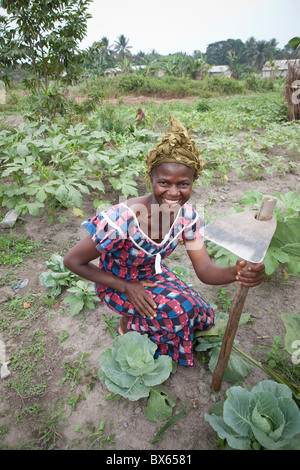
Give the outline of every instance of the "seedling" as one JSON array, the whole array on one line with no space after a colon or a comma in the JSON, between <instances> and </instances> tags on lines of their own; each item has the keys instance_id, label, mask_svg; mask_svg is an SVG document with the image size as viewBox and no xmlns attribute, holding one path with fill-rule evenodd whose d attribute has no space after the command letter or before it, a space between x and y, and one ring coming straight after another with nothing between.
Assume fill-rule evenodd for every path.
<instances>
[{"instance_id":1,"label":"seedling","mask_svg":"<svg viewBox=\"0 0 300 470\"><path fill-rule=\"evenodd\" d=\"M67 292L73 293L75 295L70 295L63 300L63 303L69 303L70 307L70 315L75 316L83 310L88 309L86 310L95 309L95 302L99 301L99 299L95 293L93 285L90 284L84 281L80 280L81 281L77 281L75 286L68 289L67 288Z\"/></svg>"}]
</instances>

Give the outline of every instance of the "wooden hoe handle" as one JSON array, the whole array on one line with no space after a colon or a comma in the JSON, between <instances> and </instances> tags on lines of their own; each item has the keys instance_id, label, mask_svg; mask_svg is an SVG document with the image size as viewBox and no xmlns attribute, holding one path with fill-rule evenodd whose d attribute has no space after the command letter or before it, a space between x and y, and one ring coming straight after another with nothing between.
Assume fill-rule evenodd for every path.
<instances>
[{"instance_id":1,"label":"wooden hoe handle","mask_svg":"<svg viewBox=\"0 0 300 470\"><path fill-rule=\"evenodd\" d=\"M244 286L238 285L232 304L226 329L224 335L218 360L213 376L211 387L216 392L220 390L223 377L227 367L232 348L233 343L239 323L243 308L248 292L249 288ZM272 218L277 199L275 198L263 197L256 219L264 221L269 220Z\"/></svg>"}]
</instances>

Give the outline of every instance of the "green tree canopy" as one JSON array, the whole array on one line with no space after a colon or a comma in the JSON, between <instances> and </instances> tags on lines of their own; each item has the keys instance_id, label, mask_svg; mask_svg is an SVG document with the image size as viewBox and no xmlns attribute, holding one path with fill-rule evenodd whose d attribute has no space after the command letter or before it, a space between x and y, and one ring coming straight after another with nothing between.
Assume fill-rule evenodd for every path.
<instances>
[{"instance_id":1,"label":"green tree canopy","mask_svg":"<svg viewBox=\"0 0 300 470\"><path fill-rule=\"evenodd\" d=\"M79 49L79 44L87 33L87 20L90 16L87 11L89 4L92 0L42 0L38 2L31 0L17 0L11 1L1 0L0 6L6 11L6 15L0 17L1 30L2 34L0 44L0 61L1 75L5 81L8 67L20 67L27 70L27 81L36 92L40 93L41 89L48 89L50 80L58 81L62 79L69 83L79 74L82 55Z\"/></svg>"},{"instance_id":2,"label":"green tree canopy","mask_svg":"<svg viewBox=\"0 0 300 470\"><path fill-rule=\"evenodd\" d=\"M237 56L243 54L245 49L244 43L239 39L226 39L228 40L219 41L208 45L206 53L207 62L212 65L229 65L228 53L230 52Z\"/></svg>"}]
</instances>

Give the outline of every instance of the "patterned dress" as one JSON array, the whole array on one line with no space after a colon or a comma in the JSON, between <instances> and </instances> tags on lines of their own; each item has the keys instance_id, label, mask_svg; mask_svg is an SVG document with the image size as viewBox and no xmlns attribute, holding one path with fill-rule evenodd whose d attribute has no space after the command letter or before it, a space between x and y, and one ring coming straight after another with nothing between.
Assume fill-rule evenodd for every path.
<instances>
[{"instance_id":1,"label":"patterned dress","mask_svg":"<svg viewBox=\"0 0 300 470\"><path fill-rule=\"evenodd\" d=\"M152 320L148 317L144 319L127 299L126 295L104 285L95 284L95 290L100 299L116 312L128 316L128 329L137 331L143 334L148 334L149 338L157 344L158 348L156 354L168 354L177 362L188 367L193 367L193 353L192 346L194 330L209 330L214 324L214 314L210 305L203 300L201 296L180 279L166 266L161 261L172 253L180 240L191 241L201 237L200 226L204 224L203 220L189 203L185 203L179 211L169 231L161 243L155 243L140 229L138 221L132 209L121 203L107 209L96 216L85 221L83 225L92 236L100 255L99 260L99 268L127 280L147 280L157 283L157 287L144 287L157 304L157 317Z\"/></svg>"}]
</instances>

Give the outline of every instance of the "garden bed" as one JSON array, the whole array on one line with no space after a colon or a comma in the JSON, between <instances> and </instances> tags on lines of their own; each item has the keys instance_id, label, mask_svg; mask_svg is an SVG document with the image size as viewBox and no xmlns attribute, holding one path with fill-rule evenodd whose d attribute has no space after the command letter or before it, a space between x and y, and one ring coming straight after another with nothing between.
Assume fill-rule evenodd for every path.
<instances>
[{"instance_id":1,"label":"garden bed","mask_svg":"<svg viewBox=\"0 0 300 470\"><path fill-rule=\"evenodd\" d=\"M218 449L216 434L204 417L212 405L221 399L232 383L223 382L220 394L211 390L212 373L202 355L196 354L194 369L188 369L180 365L164 384L172 392L175 403L173 415L185 410L180 419L166 430L157 441L152 441L166 422L149 422L143 413L144 399L134 402L122 398L112 400L106 385L96 377L99 366L98 357L104 349L111 347L116 333L115 314L99 301L94 308L70 317L69 305L61 302L68 295L65 289L54 301L47 296L47 288L40 283L39 275L48 269L46 263L54 252L62 255L86 233L81 224L83 219L95 214L92 195L84 195L79 219L71 208L56 210L61 222L52 223L44 212L35 217L28 214L21 215L12 230L0 230L0 236L33 241L32 250L20 252L21 260L16 264L14 255L0 266L1 283L0 290L1 321L0 338L5 344L9 365L10 375L0 381L0 449L64 449L167 450L185 451ZM265 360L265 354L276 346L275 338L281 336L280 347L284 348L285 327L281 317L282 312L300 313L299 276L290 275L285 265L281 265L260 286L250 290L243 311L250 314L251 322L239 328L236 338L241 349L258 360ZM277 190L281 195L291 191L299 192L300 176L298 168L291 171L275 171L271 174L264 170L246 177L237 173L234 169L227 168L225 180L220 172L210 176L208 185L195 185L192 198L194 204L203 204L210 217L226 214L234 207L242 207L240 202L246 190L257 190L270 196ZM226 300L233 297L236 285L216 287L201 284L191 272L189 283L222 312L221 297ZM166 262L170 268L180 264L191 270L189 259L182 246L178 246L174 253ZM255 367L242 383L250 389L260 381L270 378L260 369ZM119 202L120 193L108 185L104 197L112 204ZM145 194L146 188L142 177L136 177L138 193ZM253 131L241 130L239 137L243 142L254 135ZM12 289L26 278L29 284L17 291ZM287 164L291 157L281 147L281 156Z\"/></svg>"}]
</instances>

